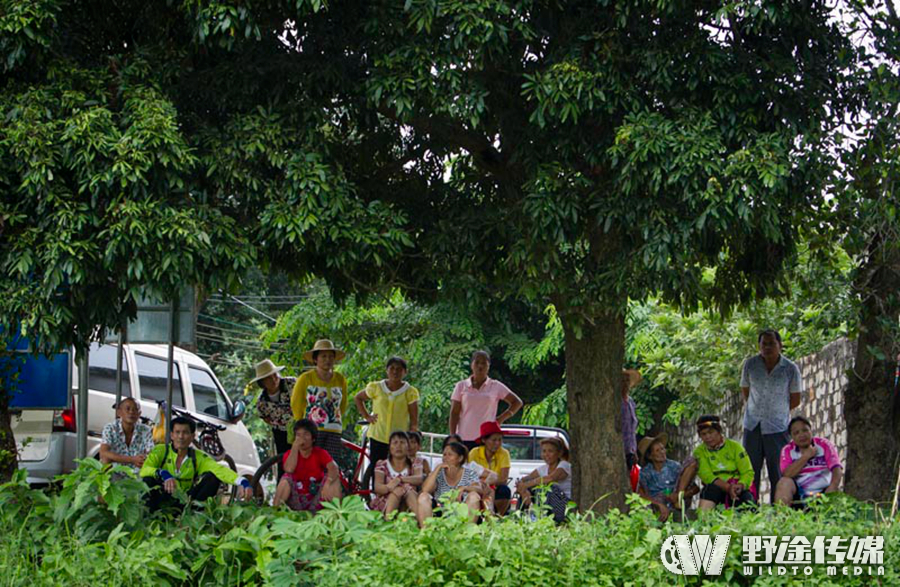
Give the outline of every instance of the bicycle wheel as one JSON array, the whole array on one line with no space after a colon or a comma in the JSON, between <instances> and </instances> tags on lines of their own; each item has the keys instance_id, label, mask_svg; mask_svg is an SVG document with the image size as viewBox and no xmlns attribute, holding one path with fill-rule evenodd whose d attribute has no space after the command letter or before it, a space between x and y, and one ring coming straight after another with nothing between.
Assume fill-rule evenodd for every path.
<instances>
[{"instance_id":1,"label":"bicycle wheel","mask_svg":"<svg viewBox=\"0 0 900 587\"><path fill-rule=\"evenodd\" d=\"M229 503L237 500L238 496L238 487L234 485L226 486L222 485L221 495L226 497L225 502ZM232 457L225 452L220 460L229 466L233 471L237 472L236 464Z\"/></svg>"},{"instance_id":2,"label":"bicycle wheel","mask_svg":"<svg viewBox=\"0 0 900 587\"><path fill-rule=\"evenodd\" d=\"M269 503L270 500L266 494L264 483L277 485L277 467L283 456L279 454L268 457L259 467L251 479L251 487L254 493L254 499L261 505Z\"/></svg>"}]
</instances>

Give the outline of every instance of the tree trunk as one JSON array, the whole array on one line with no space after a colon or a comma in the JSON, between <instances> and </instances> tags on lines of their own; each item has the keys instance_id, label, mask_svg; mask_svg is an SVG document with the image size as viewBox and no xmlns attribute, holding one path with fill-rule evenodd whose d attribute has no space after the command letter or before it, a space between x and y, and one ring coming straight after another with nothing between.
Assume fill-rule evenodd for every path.
<instances>
[{"instance_id":1,"label":"tree trunk","mask_svg":"<svg viewBox=\"0 0 900 587\"><path fill-rule=\"evenodd\" d=\"M565 339L567 400L570 421L571 455L573 482L573 499L582 511L592 510L600 514L614 508L623 509L627 486L623 442L620 431L621 407L621 389L625 333L624 315L611 312L594 317L594 324L588 324L574 316L565 314L565 308L558 308L562 317Z\"/></svg>"},{"instance_id":2,"label":"tree trunk","mask_svg":"<svg viewBox=\"0 0 900 587\"><path fill-rule=\"evenodd\" d=\"M870 248L868 258L860 268L857 285L862 294L859 337L854 367L846 395L844 408L847 425L847 443L845 491L858 499L888 502L892 499L897 476L900 447L898 414L900 410L898 394L894 392L893 374L898 343L896 339L900 309L900 251L896 242L884 241L876 236Z\"/></svg>"}]
</instances>

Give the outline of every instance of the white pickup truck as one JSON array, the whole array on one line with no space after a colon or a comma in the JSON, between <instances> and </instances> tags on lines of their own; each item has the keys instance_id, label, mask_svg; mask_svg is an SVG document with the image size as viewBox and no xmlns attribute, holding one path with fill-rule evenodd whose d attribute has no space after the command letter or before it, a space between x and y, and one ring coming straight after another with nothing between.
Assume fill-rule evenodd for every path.
<instances>
[{"instance_id":1,"label":"white pickup truck","mask_svg":"<svg viewBox=\"0 0 900 587\"><path fill-rule=\"evenodd\" d=\"M509 478L509 486L514 489L516 481L530 473L543 464L540 456L541 450L539 442L542 438L555 437L561 438L569 446L569 437L565 430L556 428L513 424L500 426L504 434L503 445L510 453L511 463ZM432 467L440 462L442 458L441 447L447 434L423 433L423 446L418 454L428 460Z\"/></svg>"},{"instance_id":2,"label":"white pickup truck","mask_svg":"<svg viewBox=\"0 0 900 587\"><path fill-rule=\"evenodd\" d=\"M515 492L516 481L530 473L543 464L541 457L540 439L559 436L569 447L569 437L565 430L558 428L512 424L500 426L504 434L503 445L510 453L511 463L508 485ZM432 468L441 462L442 456L441 448L446 434L423 432L423 443L418 455L428 460ZM362 470L369 464L365 463ZM365 427L362 435L365 437Z\"/></svg>"}]
</instances>

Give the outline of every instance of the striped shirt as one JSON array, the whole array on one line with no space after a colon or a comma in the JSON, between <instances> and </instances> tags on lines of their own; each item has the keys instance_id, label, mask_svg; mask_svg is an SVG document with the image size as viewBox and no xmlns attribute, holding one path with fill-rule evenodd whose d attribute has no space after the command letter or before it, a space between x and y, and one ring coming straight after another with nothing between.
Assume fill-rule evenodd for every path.
<instances>
[{"instance_id":1,"label":"striped shirt","mask_svg":"<svg viewBox=\"0 0 900 587\"><path fill-rule=\"evenodd\" d=\"M450 485L447 480L445 475L446 469L444 469L439 472L436 480L437 486L434 497L438 499L446 493L454 489L471 485L479 481L479 475L472 469L463 467L459 482L455 485Z\"/></svg>"}]
</instances>

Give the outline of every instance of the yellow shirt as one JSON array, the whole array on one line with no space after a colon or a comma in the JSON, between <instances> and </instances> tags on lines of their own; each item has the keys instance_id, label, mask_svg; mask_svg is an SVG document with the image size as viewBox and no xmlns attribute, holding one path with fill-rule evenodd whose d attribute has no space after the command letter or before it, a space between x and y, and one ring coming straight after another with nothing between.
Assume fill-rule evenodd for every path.
<instances>
[{"instance_id":1,"label":"yellow shirt","mask_svg":"<svg viewBox=\"0 0 900 587\"><path fill-rule=\"evenodd\" d=\"M469 460L478 464L487 469L491 470L499 475L502 469L511 467L511 457L509 451L502 447L493 455L490 463L488 463L485 454L485 446L479 446L470 451L469 456Z\"/></svg>"},{"instance_id":2,"label":"yellow shirt","mask_svg":"<svg viewBox=\"0 0 900 587\"><path fill-rule=\"evenodd\" d=\"M417 389L404 382L400 389L393 391L389 390L385 380L368 384L365 391L368 398L372 400L372 408L371 413L377 415L377 422L370 426L367 433L368 437L383 443L388 443L390 434L397 430L407 431L409 427L409 406L419 400L419 393Z\"/></svg>"},{"instance_id":3,"label":"yellow shirt","mask_svg":"<svg viewBox=\"0 0 900 587\"><path fill-rule=\"evenodd\" d=\"M334 372L330 381L321 381L314 368L298 377L291 396L291 410L295 420L307 418L317 425L319 431L324 431L340 433L343 428L342 415L346 412L348 400L347 395L347 382L342 374Z\"/></svg>"}]
</instances>

